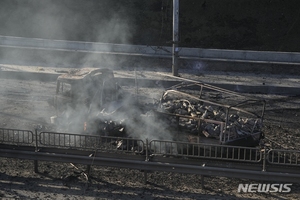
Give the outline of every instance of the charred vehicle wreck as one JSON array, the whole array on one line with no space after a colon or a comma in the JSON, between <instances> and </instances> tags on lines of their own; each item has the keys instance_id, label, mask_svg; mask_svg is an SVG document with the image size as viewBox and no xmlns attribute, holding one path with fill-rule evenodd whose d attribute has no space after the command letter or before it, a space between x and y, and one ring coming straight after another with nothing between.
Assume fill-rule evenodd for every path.
<instances>
[{"instance_id":1,"label":"charred vehicle wreck","mask_svg":"<svg viewBox=\"0 0 300 200\"><path fill-rule=\"evenodd\" d=\"M51 116L51 121L58 126L59 130L66 131L87 131L87 126L93 121L92 116L95 117L102 112L111 112L108 110L114 110L120 108L126 97L131 98L122 91L121 87L115 82L113 71L106 69L83 68L72 70L68 73L60 75L57 79L56 93L53 99L49 100L49 104L54 106L56 111L56 116ZM120 101L120 99L124 100Z\"/></svg>"},{"instance_id":2,"label":"charred vehicle wreck","mask_svg":"<svg viewBox=\"0 0 300 200\"><path fill-rule=\"evenodd\" d=\"M160 100L152 104L138 101L136 97L132 94L127 93L115 82L113 72L109 70L94 70L82 69L71 73L62 75L57 79L57 89L54 104L57 110L57 122L63 124L67 124L64 130L69 132L76 127L79 132L89 134L95 134L104 136L127 137L139 139L176 141L194 143L202 143L220 145L243 146L247 147L258 146L263 136L262 128L265 105L265 101L261 99L257 99L234 92L210 85L198 82L185 82L174 86L166 90L163 93ZM69 83L69 88L65 85ZM120 140L115 142L120 144Z\"/></svg>"},{"instance_id":3,"label":"charred vehicle wreck","mask_svg":"<svg viewBox=\"0 0 300 200\"><path fill-rule=\"evenodd\" d=\"M265 107L265 101L261 99L250 98L241 94L203 83L181 83L165 91L161 99L158 110L156 111L159 115L163 115L169 119L171 123L177 125L180 134L185 134L190 142L205 143L239 146L258 146L263 136L262 128L263 124L263 119Z\"/></svg>"}]
</instances>

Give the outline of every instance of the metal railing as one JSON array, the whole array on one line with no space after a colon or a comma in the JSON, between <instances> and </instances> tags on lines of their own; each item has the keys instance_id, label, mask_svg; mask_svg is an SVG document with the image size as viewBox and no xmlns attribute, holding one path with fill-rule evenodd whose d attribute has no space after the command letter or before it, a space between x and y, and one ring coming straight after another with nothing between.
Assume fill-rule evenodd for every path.
<instances>
[{"instance_id":1,"label":"metal railing","mask_svg":"<svg viewBox=\"0 0 300 200\"><path fill-rule=\"evenodd\" d=\"M39 143L43 146L57 147L70 148L91 149L95 149L96 145L99 140L99 136L95 136L85 135L66 133L48 132L43 132L39 133L38 138Z\"/></svg>"},{"instance_id":2,"label":"metal railing","mask_svg":"<svg viewBox=\"0 0 300 200\"><path fill-rule=\"evenodd\" d=\"M168 141L152 140L149 144L150 151L153 155L157 155L176 156L188 158L202 158L222 160L235 161L258 162L262 161L262 154L260 149L258 148L245 147L229 146L222 145L208 144L194 143L182 142Z\"/></svg>"},{"instance_id":3,"label":"metal railing","mask_svg":"<svg viewBox=\"0 0 300 200\"><path fill-rule=\"evenodd\" d=\"M100 137L101 145L96 149L100 150L119 151L125 152L142 153L145 151L145 145L143 141L138 139L130 138L114 137L106 136L102 136Z\"/></svg>"},{"instance_id":4,"label":"metal railing","mask_svg":"<svg viewBox=\"0 0 300 200\"><path fill-rule=\"evenodd\" d=\"M140 45L118 44L101 43L77 41L55 40L36 38L30 38L7 36L0 36L0 46L9 47L16 47L36 49L46 49L51 50L84 52L99 53L105 53L127 55L159 57L164 57L166 58L171 57L172 48L169 46L150 46ZM234 50L218 49L187 48L183 47L179 49L179 57L182 59L197 59L218 61L245 62L283 64L299 65L300 61L300 53L296 52L282 52L260 51Z\"/></svg>"},{"instance_id":5,"label":"metal railing","mask_svg":"<svg viewBox=\"0 0 300 200\"><path fill-rule=\"evenodd\" d=\"M87 165L87 172L92 165L128 168L140 170L144 170L145 182L147 182L147 171L158 171L196 174L214 176L221 176L233 178L243 178L261 180L271 180L279 182L299 182L300 178L299 170L299 166L300 151L275 149L267 151L267 148L254 148L231 146L182 142L153 140L149 142L146 138L145 144L143 141L130 138L124 138L76 134L48 132L41 132L35 131L35 136L31 131L12 129L4 129L0 128L0 157L17 158L34 160L34 172L38 172L39 161L63 162L68 163L75 163ZM148 158L163 156L163 155L180 156L176 158L168 158L167 162ZM87 149L98 150L102 152L96 157L86 156ZM23 148L25 144L32 143L35 142L35 148ZM210 158L213 164L217 164L217 166L203 165L203 161L207 162ZM72 150L66 153L65 148L73 148L77 150ZM11 143L15 146L7 148L7 143ZM183 159L184 163L179 160L183 158L196 158L194 159ZM127 156L123 153L132 153ZM217 162L215 161L226 161L228 162ZM50 146L55 148L46 148ZM44 151L40 151L44 147ZM107 155L109 153L114 156ZM228 161L235 161L234 163Z\"/></svg>"},{"instance_id":6,"label":"metal railing","mask_svg":"<svg viewBox=\"0 0 300 200\"><path fill-rule=\"evenodd\" d=\"M24 130L0 128L0 144L18 145L42 147L52 147L72 149L95 150L105 152L109 152L118 153L116 152L127 153L142 154L147 156L170 156L180 158L193 158L217 160L246 162L255 163L263 162L272 165L294 166L299 168L300 164L300 150L272 149L268 151L263 148L230 146L224 145L185 142L171 141L153 140L148 143L138 139L117 137L101 136L77 134L50 132L36 132L34 136L33 131Z\"/></svg>"},{"instance_id":7,"label":"metal railing","mask_svg":"<svg viewBox=\"0 0 300 200\"><path fill-rule=\"evenodd\" d=\"M272 149L268 152L267 157L268 163L279 165L298 166L300 166L300 151L294 150L273 149Z\"/></svg>"},{"instance_id":8,"label":"metal railing","mask_svg":"<svg viewBox=\"0 0 300 200\"><path fill-rule=\"evenodd\" d=\"M34 140L33 132L28 130L11 129L1 128L0 129L0 143L7 144L15 144L19 145L21 144L26 145L33 144Z\"/></svg>"},{"instance_id":9,"label":"metal railing","mask_svg":"<svg viewBox=\"0 0 300 200\"><path fill-rule=\"evenodd\" d=\"M129 138L114 137L104 136L89 135L79 134L64 133L50 132L40 132L38 138L40 144L44 146L58 147L63 148L77 149L96 150L111 151L134 152L139 152L139 153L144 151L144 142L141 140Z\"/></svg>"}]
</instances>

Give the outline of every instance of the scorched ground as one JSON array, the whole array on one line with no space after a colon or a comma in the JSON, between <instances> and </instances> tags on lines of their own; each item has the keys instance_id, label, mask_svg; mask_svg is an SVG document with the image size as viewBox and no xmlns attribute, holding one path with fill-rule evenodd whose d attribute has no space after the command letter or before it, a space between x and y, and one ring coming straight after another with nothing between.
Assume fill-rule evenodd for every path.
<instances>
[{"instance_id":1,"label":"scorched ground","mask_svg":"<svg viewBox=\"0 0 300 200\"><path fill-rule=\"evenodd\" d=\"M84 174L85 166L74 166L69 163L58 163L40 162L39 171L41 172L37 174L33 172L33 162L24 160L1 158L0 177L0 197L5 198L17 198L26 199L30 198L43 199L99 199L103 198L114 199L226 199L242 198L253 199L261 198L270 199L284 198L282 199L298 199L300 191L299 185L294 184L292 188L292 192L288 194L277 194L237 193L237 188L239 183L258 183L258 181L254 181L216 177L207 177L205 180L205 189L201 189L201 181L199 176L191 175L155 172L148 174L148 182L145 186L143 172L132 170L92 166L92 171L89 183ZM37 128L45 130L52 130L49 117L55 114L53 109L49 107L47 102L48 98L52 96L56 86L54 82L27 81L7 79L0 79L0 91L1 95L0 100L0 127L33 130ZM259 95L267 100L266 110L263 130L267 138L286 148L299 150L300 138L300 127L299 123L300 117L300 97L292 97L269 95ZM159 98L162 91L154 88L139 88L141 94L155 93ZM135 88L127 88L131 91Z\"/></svg>"}]
</instances>

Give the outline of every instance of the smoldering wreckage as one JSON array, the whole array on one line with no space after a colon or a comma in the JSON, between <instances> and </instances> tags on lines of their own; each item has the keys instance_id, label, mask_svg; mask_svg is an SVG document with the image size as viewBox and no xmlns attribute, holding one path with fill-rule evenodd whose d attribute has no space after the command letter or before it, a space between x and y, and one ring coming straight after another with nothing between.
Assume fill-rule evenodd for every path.
<instances>
[{"instance_id":1,"label":"smoldering wreckage","mask_svg":"<svg viewBox=\"0 0 300 200\"><path fill-rule=\"evenodd\" d=\"M263 135L262 129L265 106L265 101L262 99L257 99L217 87L199 82L188 81L173 86L164 91L160 99L155 101L142 99L135 94L128 93L119 85L115 82L113 71L106 69L92 69L85 68L69 71L71 72L59 76L57 80L56 96L48 103L56 108L56 116L51 116L51 121L57 127L55 131L64 132L78 132L78 133L125 138L174 141L194 143L202 143L218 145L225 145L251 147L260 145ZM115 141L118 149L122 146L122 139Z\"/></svg>"}]
</instances>

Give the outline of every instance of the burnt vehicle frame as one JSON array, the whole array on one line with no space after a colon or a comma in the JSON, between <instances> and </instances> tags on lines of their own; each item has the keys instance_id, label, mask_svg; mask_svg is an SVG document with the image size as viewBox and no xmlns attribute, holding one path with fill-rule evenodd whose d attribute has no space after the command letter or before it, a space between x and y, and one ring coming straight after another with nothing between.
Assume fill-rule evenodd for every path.
<instances>
[{"instance_id":1,"label":"burnt vehicle frame","mask_svg":"<svg viewBox=\"0 0 300 200\"><path fill-rule=\"evenodd\" d=\"M72 107L76 107L77 105L86 104L88 107L92 101L93 102L98 92L99 94L97 101L100 106L104 104L105 102L115 100L116 98L117 85L115 83L114 78L113 71L106 69L95 69L83 68L73 70L68 73L60 75L57 80L56 92L54 102L55 107L58 111L62 107L67 104L71 104Z\"/></svg>"},{"instance_id":2,"label":"burnt vehicle frame","mask_svg":"<svg viewBox=\"0 0 300 200\"><path fill-rule=\"evenodd\" d=\"M74 126L80 127L83 129L86 128L84 124L87 118L94 112L101 110L106 105L118 100L123 94L122 88L115 82L113 71L105 68L83 68L71 70L67 73L60 75L57 79L56 92L54 98L49 103L55 107L56 115L51 117L51 121L57 125L63 125L67 127L62 128L70 132L69 127Z\"/></svg>"},{"instance_id":3,"label":"burnt vehicle frame","mask_svg":"<svg viewBox=\"0 0 300 200\"><path fill-rule=\"evenodd\" d=\"M254 98L247 95L242 95L236 92L235 92L200 82L184 82L173 86L165 91L162 95L159 105L159 109L155 112L160 115L169 117L177 127L180 132L187 132L186 136L190 142L197 143L206 143L239 146L248 146L248 147L260 145L261 140L264 136L262 129L266 102L264 99ZM183 135L178 135L179 139ZM202 109L201 113L198 108ZM188 122L187 125L183 123Z\"/></svg>"},{"instance_id":4,"label":"burnt vehicle frame","mask_svg":"<svg viewBox=\"0 0 300 200\"><path fill-rule=\"evenodd\" d=\"M165 90L158 104L153 106L150 110L154 111L154 117L170 123L165 123L166 127L171 127L175 125L175 129L170 129L173 133L173 141L188 141L192 143L198 143L215 144L239 146L258 146L263 136L262 130L265 107L266 103L264 99L255 98L218 87L199 82L183 82ZM93 134L100 134L124 136L128 135L125 130L127 129L126 124L119 123L120 119L114 119L119 112L126 116L130 110L135 109L141 105L131 100L124 98L120 98L121 87L117 85L114 79L113 71L106 69L81 69L72 73L61 75L57 80L57 87L55 99L55 106L58 111L65 110L58 106L58 102L63 106L71 105L72 109L80 108L85 111L84 119L77 120L77 124L82 128L84 133ZM78 92L73 96L67 93L63 94L59 93L65 82L69 83L72 86L68 92L75 88ZM110 109L103 109L105 104L116 104L111 113L106 111ZM174 107L180 105L179 112L173 112L166 106ZM69 101L57 101L67 97ZM132 117L137 118L141 118L138 116L132 116L129 114L128 118ZM80 85L81 90L78 90L77 85ZM131 105L126 104L131 101ZM202 109L201 113L198 108ZM137 113L142 114L139 110ZM135 122L139 123L139 119Z\"/></svg>"}]
</instances>

